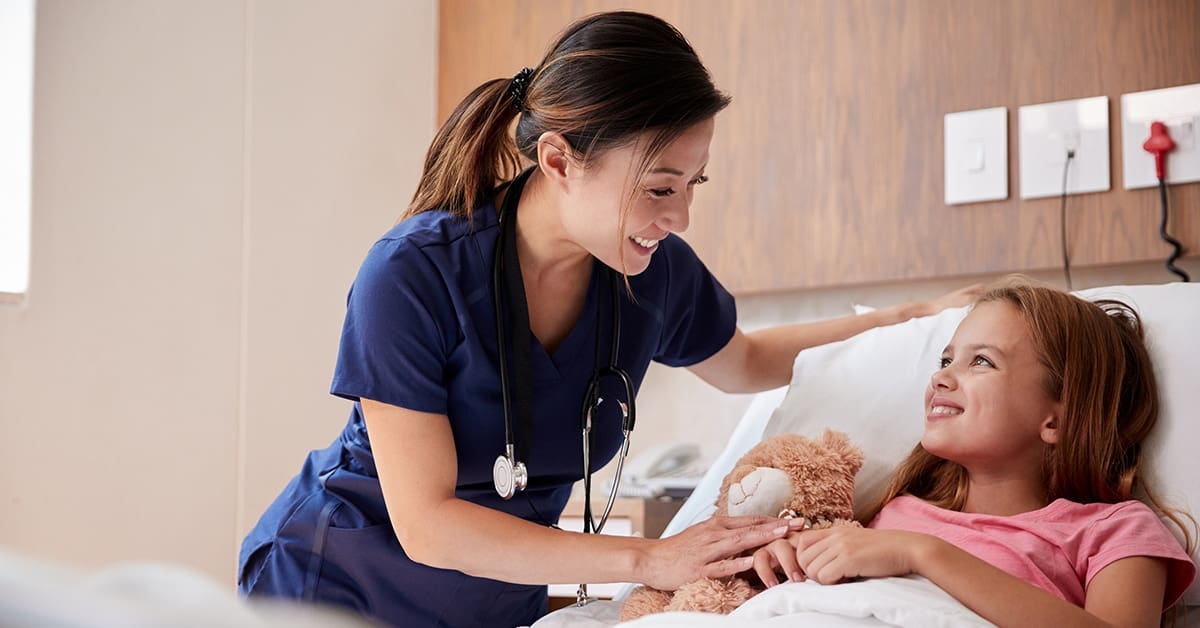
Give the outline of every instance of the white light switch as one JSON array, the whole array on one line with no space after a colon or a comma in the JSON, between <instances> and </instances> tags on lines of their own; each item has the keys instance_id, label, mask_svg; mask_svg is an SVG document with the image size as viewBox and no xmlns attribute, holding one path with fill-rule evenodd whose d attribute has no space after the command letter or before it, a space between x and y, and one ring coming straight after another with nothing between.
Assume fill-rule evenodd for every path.
<instances>
[{"instance_id":1,"label":"white light switch","mask_svg":"<svg viewBox=\"0 0 1200 628\"><path fill-rule=\"evenodd\" d=\"M986 166L985 151L985 144L980 140L971 140L968 145L970 158L970 163L969 170L972 172L982 172Z\"/></svg>"},{"instance_id":2,"label":"white light switch","mask_svg":"<svg viewBox=\"0 0 1200 628\"><path fill-rule=\"evenodd\" d=\"M1166 181L1171 184L1200 181L1200 146L1196 135L1200 122L1200 84L1126 94L1121 96L1123 159L1123 179L1125 189L1157 186L1154 157L1141 147L1148 138L1151 122L1163 121L1177 147L1166 156Z\"/></svg>"},{"instance_id":3,"label":"white light switch","mask_svg":"<svg viewBox=\"0 0 1200 628\"><path fill-rule=\"evenodd\" d=\"M973 202L1005 199L1008 195L1007 172L1007 109L1002 107L952 113L944 115L944 134L945 152L944 159L945 201L947 205Z\"/></svg>"},{"instance_id":4,"label":"white light switch","mask_svg":"<svg viewBox=\"0 0 1200 628\"><path fill-rule=\"evenodd\" d=\"M1019 107L1019 123L1020 195L1023 200L1064 194L1064 170L1067 175L1065 193L1071 194L1110 190L1108 97L1099 97L1063 101ZM1068 169L1066 164L1068 151L1074 151L1074 156Z\"/></svg>"}]
</instances>

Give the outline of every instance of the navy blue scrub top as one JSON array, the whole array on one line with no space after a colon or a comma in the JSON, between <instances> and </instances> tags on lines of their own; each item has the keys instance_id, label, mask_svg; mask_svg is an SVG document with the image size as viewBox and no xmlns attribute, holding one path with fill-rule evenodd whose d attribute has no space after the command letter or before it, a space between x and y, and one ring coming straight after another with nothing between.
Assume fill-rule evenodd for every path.
<instances>
[{"instance_id":1,"label":"navy blue scrub top","mask_svg":"<svg viewBox=\"0 0 1200 628\"><path fill-rule=\"evenodd\" d=\"M358 398L365 398L409 409L449 416L458 462L456 497L545 525L556 523L575 482L583 478L579 414L585 389L596 363L607 364L611 337L611 293L596 261L580 318L552 355L533 339L534 415L528 446L529 487L506 502L493 489L492 464L506 447L492 286L493 251L499 230L491 199L475 210L475 228L444 211L429 211L399 222L371 248L351 288L331 393L355 402L344 431L327 449L311 452L301 471L271 505L243 543L238 578L241 590L248 595L276 595L351 608L380 621L399 626L510 626L530 624L546 611L546 587L515 585L422 565L409 560L397 541L387 515ZM639 387L651 359L670 366L688 366L710 357L731 339L737 322L734 300L679 237L671 234L659 244L646 271L629 279L633 294L620 287L621 335L619 363ZM618 415L598 415L593 431L593 471L602 468L619 449L622 437ZM625 395L609 389L602 396Z\"/></svg>"}]
</instances>

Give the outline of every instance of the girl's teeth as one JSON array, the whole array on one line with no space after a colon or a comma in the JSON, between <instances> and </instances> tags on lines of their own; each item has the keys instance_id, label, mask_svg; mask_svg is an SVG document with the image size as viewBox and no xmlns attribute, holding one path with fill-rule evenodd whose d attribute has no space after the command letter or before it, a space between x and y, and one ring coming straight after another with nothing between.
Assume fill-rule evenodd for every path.
<instances>
[{"instance_id":1,"label":"girl's teeth","mask_svg":"<svg viewBox=\"0 0 1200 628\"><path fill-rule=\"evenodd\" d=\"M931 413L935 415L956 415L962 413L961 409L944 406L936 406L932 408Z\"/></svg>"}]
</instances>

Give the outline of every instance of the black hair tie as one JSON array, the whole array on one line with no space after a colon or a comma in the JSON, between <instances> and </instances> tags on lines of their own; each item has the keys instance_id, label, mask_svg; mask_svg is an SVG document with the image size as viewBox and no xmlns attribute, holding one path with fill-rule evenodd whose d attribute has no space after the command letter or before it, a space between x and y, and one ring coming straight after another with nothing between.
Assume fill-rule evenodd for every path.
<instances>
[{"instance_id":1,"label":"black hair tie","mask_svg":"<svg viewBox=\"0 0 1200 628\"><path fill-rule=\"evenodd\" d=\"M513 99L515 108L520 112L525 112L525 98L530 78L534 72L530 67L525 67L512 78L509 88L509 93Z\"/></svg>"}]
</instances>

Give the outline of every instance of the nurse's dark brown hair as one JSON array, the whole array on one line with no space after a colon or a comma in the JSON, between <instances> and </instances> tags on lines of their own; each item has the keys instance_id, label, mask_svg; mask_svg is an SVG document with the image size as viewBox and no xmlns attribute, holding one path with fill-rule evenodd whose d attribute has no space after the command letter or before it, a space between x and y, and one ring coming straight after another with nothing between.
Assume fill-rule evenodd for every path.
<instances>
[{"instance_id":1,"label":"nurse's dark brown hair","mask_svg":"<svg viewBox=\"0 0 1200 628\"><path fill-rule=\"evenodd\" d=\"M1113 503L1139 497L1173 521L1184 534L1189 552L1194 546L1194 523L1184 525L1191 515L1165 507L1145 480L1142 470L1142 446L1158 420L1159 398L1153 365L1145 344L1144 330L1137 312L1122 301L1107 299L1089 301L1049 287L1034 284L1026 278L1014 278L992 287L977 303L1002 303L1018 312L1026 324L1037 357L1046 374L1041 385L1045 394L1062 405L1058 443L1046 446L1042 468L1048 502L1062 497L1079 503ZM967 472L956 463L936 457L918 444L897 470L882 499L862 514L862 521L868 522L895 496L907 493L949 510L962 510L967 498L968 482Z\"/></svg>"},{"instance_id":2,"label":"nurse's dark brown hair","mask_svg":"<svg viewBox=\"0 0 1200 628\"><path fill-rule=\"evenodd\" d=\"M509 76L482 83L459 104L437 133L429 149L415 195L401 219L438 208L470 220L477 204L499 184L517 175L523 159L536 163L537 140L545 132L559 132L569 143L573 156L586 166L608 149L629 144L650 133L637 174L638 181L664 147L692 126L712 117L731 101L717 89L692 47L674 27L655 16L625 11L588 15L567 28L528 78L519 111ZM516 117L515 134L509 132Z\"/></svg>"}]
</instances>

